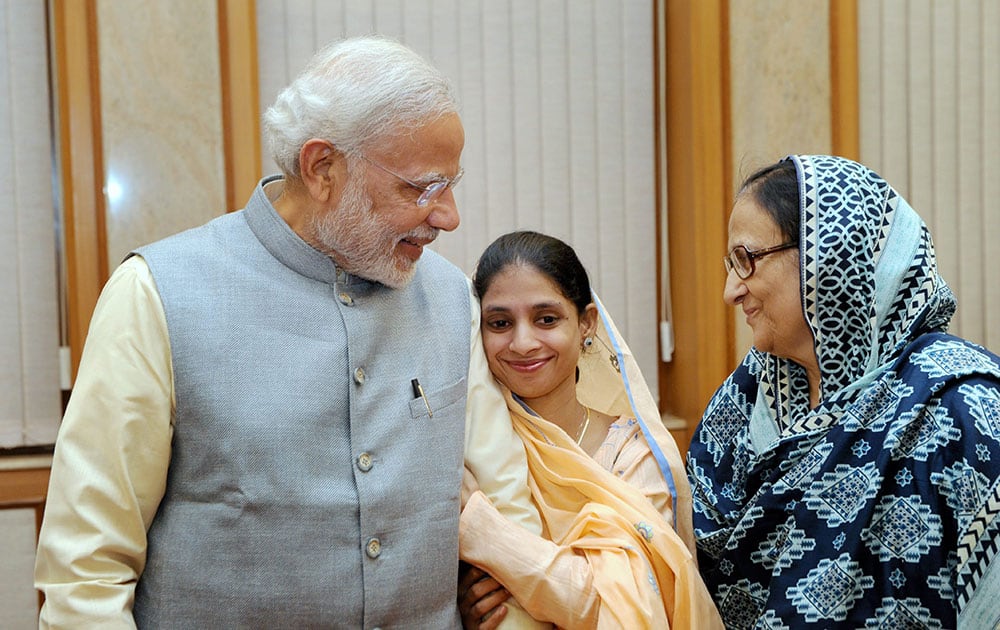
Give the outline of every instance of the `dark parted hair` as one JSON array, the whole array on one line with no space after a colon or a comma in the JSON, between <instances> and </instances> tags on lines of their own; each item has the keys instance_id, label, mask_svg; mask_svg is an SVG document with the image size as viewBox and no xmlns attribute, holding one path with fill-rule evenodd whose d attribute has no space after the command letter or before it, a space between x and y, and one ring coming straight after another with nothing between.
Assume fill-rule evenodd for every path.
<instances>
[{"instance_id":1,"label":"dark parted hair","mask_svg":"<svg viewBox=\"0 0 1000 630\"><path fill-rule=\"evenodd\" d=\"M511 265L524 265L534 268L552 280L566 298L573 303L581 315L592 301L590 284L587 272L573 248L558 238L532 231L515 231L499 237L488 246L479 259L474 275L473 283L477 296L481 301L496 275Z\"/></svg>"},{"instance_id":2,"label":"dark parted hair","mask_svg":"<svg viewBox=\"0 0 1000 630\"><path fill-rule=\"evenodd\" d=\"M772 219L778 226L786 239L800 243L799 189L796 168L792 160L787 159L759 169L745 179L737 196L747 195L769 214Z\"/></svg>"}]
</instances>

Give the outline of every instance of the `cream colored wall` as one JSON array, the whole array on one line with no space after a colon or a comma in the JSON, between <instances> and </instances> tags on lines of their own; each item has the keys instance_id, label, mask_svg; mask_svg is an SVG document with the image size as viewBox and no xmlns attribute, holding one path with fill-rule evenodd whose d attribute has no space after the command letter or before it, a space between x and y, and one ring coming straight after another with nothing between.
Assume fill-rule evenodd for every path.
<instances>
[{"instance_id":1,"label":"cream colored wall","mask_svg":"<svg viewBox=\"0 0 1000 630\"><path fill-rule=\"evenodd\" d=\"M97 18L100 61L102 136L104 157L108 268L113 270L128 251L138 246L203 223L225 211L225 177L221 107L221 91L216 0L173 0L167 3L144 0L99 0Z\"/></svg>"},{"instance_id":2,"label":"cream colored wall","mask_svg":"<svg viewBox=\"0 0 1000 630\"><path fill-rule=\"evenodd\" d=\"M1000 251L1000 206L1000 179L997 165L1000 160L1000 40L995 33L1000 25L1000 0L970 0L963 2L921 2L859 3L860 160L884 176L922 217L933 235L939 271L958 298L958 309L949 331L1000 352L1000 287L994 272Z\"/></svg>"},{"instance_id":3,"label":"cream colored wall","mask_svg":"<svg viewBox=\"0 0 1000 630\"><path fill-rule=\"evenodd\" d=\"M58 388L59 369L58 358L59 332L54 200L51 184L51 121L49 107L51 92L48 80L44 3L0 3L0 297L0 417L0 449L51 443L55 438L60 410Z\"/></svg>"},{"instance_id":4,"label":"cream colored wall","mask_svg":"<svg viewBox=\"0 0 1000 630\"><path fill-rule=\"evenodd\" d=\"M987 271L1000 250L1000 242L991 236L1000 230L1000 212L993 201L1000 196L1000 178L995 176L1000 147L1000 75L994 69L1000 42L989 29L1000 21L1000 0L972 0L960 3L893 2L858 2L860 160L883 175L924 218L934 237L940 271L958 296L959 308L950 330L996 351L1000 344L1000 286ZM822 153L831 152L829 0L734 0L729 4L733 189L747 173L788 153ZM749 331L737 313L735 361L751 344Z\"/></svg>"},{"instance_id":5,"label":"cream colored wall","mask_svg":"<svg viewBox=\"0 0 1000 630\"><path fill-rule=\"evenodd\" d=\"M828 0L770 0L766 2L735 0L729 3L731 148L734 193L742 180L753 171L792 153L831 153L831 113L829 9ZM736 337L733 364L740 360L752 343L750 331L739 312L735 318ZM720 275L725 272L720 260L717 264Z\"/></svg>"},{"instance_id":6,"label":"cream colored wall","mask_svg":"<svg viewBox=\"0 0 1000 630\"><path fill-rule=\"evenodd\" d=\"M9 630L26 630L37 627L37 613L38 597L33 587L34 546L35 538L35 514L33 509L9 509L0 511L0 531L4 532L0 546L3 556L3 569L0 573L0 627Z\"/></svg>"},{"instance_id":7,"label":"cream colored wall","mask_svg":"<svg viewBox=\"0 0 1000 630\"><path fill-rule=\"evenodd\" d=\"M130 249L207 221L225 211L225 187L218 29L215 0L174 0L165 3L146 0L97 0L97 16L100 68L102 141L105 170L103 185L106 205L107 251L109 268L113 269ZM33 586L35 523L34 509L0 509L0 557L4 558L0 578L0 629L37 628L38 598ZM0 462L0 472L35 463L29 458L4 457Z\"/></svg>"}]
</instances>

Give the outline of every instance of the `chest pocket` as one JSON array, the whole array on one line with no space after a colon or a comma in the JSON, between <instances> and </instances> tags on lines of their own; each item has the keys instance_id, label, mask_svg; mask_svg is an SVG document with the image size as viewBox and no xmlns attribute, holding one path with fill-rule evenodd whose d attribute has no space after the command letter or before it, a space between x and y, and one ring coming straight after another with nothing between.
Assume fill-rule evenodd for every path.
<instances>
[{"instance_id":1,"label":"chest pocket","mask_svg":"<svg viewBox=\"0 0 1000 630\"><path fill-rule=\"evenodd\" d=\"M434 390L424 389L424 397L419 396L409 402L410 413L412 418L429 417L428 408L429 407L432 419L439 414L452 413L451 407L456 403L464 401L468 389L466 378L463 377L453 384Z\"/></svg>"}]
</instances>

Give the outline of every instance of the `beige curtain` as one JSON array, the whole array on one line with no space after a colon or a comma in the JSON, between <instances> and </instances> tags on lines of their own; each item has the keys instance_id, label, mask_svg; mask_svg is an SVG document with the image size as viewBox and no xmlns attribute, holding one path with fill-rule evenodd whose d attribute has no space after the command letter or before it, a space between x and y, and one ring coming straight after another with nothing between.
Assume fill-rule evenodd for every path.
<instances>
[{"instance_id":1,"label":"beige curtain","mask_svg":"<svg viewBox=\"0 0 1000 630\"><path fill-rule=\"evenodd\" d=\"M45 3L0 0L0 356L0 449L54 442L60 418L59 347L55 214L52 187L51 134Z\"/></svg>"},{"instance_id":2,"label":"beige curtain","mask_svg":"<svg viewBox=\"0 0 1000 630\"><path fill-rule=\"evenodd\" d=\"M11 630L37 628L38 596L33 587L33 576L35 541L35 514L33 509L0 509L0 532L3 532L3 538L0 542L0 550L3 554L3 571L0 571L0 628ZM7 2L17 2L21 0L3 0Z\"/></svg>"},{"instance_id":3,"label":"beige curtain","mask_svg":"<svg viewBox=\"0 0 1000 630\"><path fill-rule=\"evenodd\" d=\"M1000 249L1000 127L1000 0L883 0L879 2L859 1L859 71L861 160L879 172L903 194L926 221L933 235L941 273L957 294L959 307L950 331L1000 351L1000 286L995 273Z\"/></svg>"},{"instance_id":4,"label":"beige curtain","mask_svg":"<svg viewBox=\"0 0 1000 630\"><path fill-rule=\"evenodd\" d=\"M463 220L458 232L441 236L434 248L470 273L483 248L498 235L519 228L538 229L571 242L590 271L594 285L627 338L647 379L657 375L657 333L653 86L653 0L542 2L535 0L347 0L316 3L306 0L257 0L261 108L265 109L317 48L340 37L377 32L400 40L429 58L457 83L466 130L465 177L455 192ZM263 158L265 173L277 172L268 155Z\"/></svg>"}]
</instances>

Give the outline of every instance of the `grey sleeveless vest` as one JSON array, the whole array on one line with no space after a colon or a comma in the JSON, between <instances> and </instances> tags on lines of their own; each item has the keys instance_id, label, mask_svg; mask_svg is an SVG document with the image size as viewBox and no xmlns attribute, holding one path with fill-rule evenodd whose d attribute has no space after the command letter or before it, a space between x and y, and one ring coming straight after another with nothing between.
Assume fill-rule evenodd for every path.
<instances>
[{"instance_id":1,"label":"grey sleeveless vest","mask_svg":"<svg viewBox=\"0 0 1000 630\"><path fill-rule=\"evenodd\" d=\"M470 328L469 294L464 274L432 251L424 251L411 284L398 291L339 272L331 260L303 242L276 213L259 184L245 209L138 250L150 267L166 312L175 381L176 415L166 492L148 534L148 559L136 590L134 615L141 628L444 628L461 627L456 608L457 537ZM428 401L416 396L410 380L418 378Z\"/></svg>"}]
</instances>

